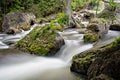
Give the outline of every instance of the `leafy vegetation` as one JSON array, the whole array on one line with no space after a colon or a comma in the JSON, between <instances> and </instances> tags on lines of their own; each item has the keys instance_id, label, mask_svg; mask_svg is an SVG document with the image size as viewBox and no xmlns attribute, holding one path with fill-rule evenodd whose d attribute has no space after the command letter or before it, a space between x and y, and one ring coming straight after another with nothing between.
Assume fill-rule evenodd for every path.
<instances>
[{"instance_id":1,"label":"leafy vegetation","mask_svg":"<svg viewBox=\"0 0 120 80\"><path fill-rule=\"evenodd\" d=\"M60 10L60 12L64 10L65 5L65 1L63 0L48 0L50 1L46 0L0 0L0 18L1 20L3 16L9 13L19 11L25 11L34 13L37 17L43 17L50 14L59 12Z\"/></svg>"},{"instance_id":2,"label":"leafy vegetation","mask_svg":"<svg viewBox=\"0 0 120 80\"><path fill-rule=\"evenodd\" d=\"M116 10L114 9L119 7L119 5L118 4L113 1L115 0L109 0L110 10Z\"/></svg>"},{"instance_id":3,"label":"leafy vegetation","mask_svg":"<svg viewBox=\"0 0 120 80\"><path fill-rule=\"evenodd\" d=\"M114 46L115 46L120 44L120 37L116 37L115 41L111 44L109 45Z\"/></svg>"},{"instance_id":4,"label":"leafy vegetation","mask_svg":"<svg viewBox=\"0 0 120 80\"><path fill-rule=\"evenodd\" d=\"M71 6L73 11L74 10L75 10L82 7L86 4L88 4L86 3L90 0L72 0Z\"/></svg>"}]
</instances>

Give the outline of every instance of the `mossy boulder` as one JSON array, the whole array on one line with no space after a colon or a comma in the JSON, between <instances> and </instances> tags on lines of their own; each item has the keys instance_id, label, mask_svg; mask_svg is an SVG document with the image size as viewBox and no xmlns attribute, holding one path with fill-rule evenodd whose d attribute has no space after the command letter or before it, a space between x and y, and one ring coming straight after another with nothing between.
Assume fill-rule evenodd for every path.
<instances>
[{"instance_id":1,"label":"mossy boulder","mask_svg":"<svg viewBox=\"0 0 120 80\"><path fill-rule=\"evenodd\" d=\"M85 33L84 38L84 42L95 42L99 40L99 38L100 38L104 35L108 33L109 27L108 23L105 19L101 18L92 18L94 19L90 20L90 22L87 27Z\"/></svg>"},{"instance_id":2,"label":"mossy boulder","mask_svg":"<svg viewBox=\"0 0 120 80\"><path fill-rule=\"evenodd\" d=\"M90 42L95 42L99 39L99 35L96 33L87 33L89 34L84 34L84 42L87 42L92 43Z\"/></svg>"},{"instance_id":3,"label":"mossy boulder","mask_svg":"<svg viewBox=\"0 0 120 80\"><path fill-rule=\"evenodd\" d=\"M114 78L112 79L108 79L111 80L120 80L120 68L119 70L120 62L120 52L119 48L120 50L120 45L117 45L117 46L103 50L101 53L100 52L94 61L90 66L87 73L88 77L88 79L90 79L95 78L95 77L100 75L103 74L104 74L110 78ZM107 79L102 79L105 80L109 80Z\"/></svg>"},{"instance_id":4,"label":"mossy boulder","mask_svg":"<svg viewBox=\"0 0 120 80\"><path fill-rule=\"evenodd\" d=\"M16 29L29 30L31 25L30 25L32 20L36 19L35 18L35 17L36 16L31 13L15 12L14 13L10 13L4 16L2 23L2 26L0 26L2 30L2 32L7 33L9 33L10 30ZM14 31L14 33L15 33L15 32Z\"/></svg>"},{"instance_id":5,"label":"mossy boulder","mask_svg":"<svg viewBox=\"0 0 120 80\"><path fill-rule=\"evenodd\" d=\"M82 52L79 56L79 60L77 56L79 55L74 56L73 59L72 64L70 68L71 71L76 72L80 74L86 75L88 74L86 74L88 69L90 65L94 59L93 60L94 55L89 54L85 56L84 55Z\"/></svg>"},{"instance_id":6,"label":"mossy boulder","mask_svg":"<svg viewBox=\"0 0 120 80\"><path fill-rule=\"evenodd\" d=\"M92 63L96 57L99 52L100 54L101 50L93 49L90 50L88 50L74 56L73 55L72 63L70 68L72 72L75 72L79 74L87 75L87 72L89 67Z\"/></svg>"},{"instance_id":7,"label":"mossy boulder","mask_svg":"<svg viewBox=\"0 0 120 80\"><path fill-rule=\"evenodd\" d=\"M63 29L60 25L52 24L51 24L41 27L38 26L35 28L26 36L16 44L16 47L21 50L24 51L28 51L32 54L40 55L44 56L45 55L52 55L56 53L64 43L64 42L60 35L57 34L57 32Z\"/></svg>"},{"instance_id":8,"label":"mossy boulder","mask_svg":"<svg viewBox=\"0 0 120 80\"><path fill-rule=\"evenodd\" d=\"M120 68L119 70L120 62L120 38L117 38L115 41L107 45L101 46L103 47L96 48L92 48L92 49L81 53L74 56L72 62L72 64L70 68L71 68L71 71L78 73L81 75L81 74L86 75L88 79L86 80L119 80L120 78Z\"/></svg>"}]
</instances>

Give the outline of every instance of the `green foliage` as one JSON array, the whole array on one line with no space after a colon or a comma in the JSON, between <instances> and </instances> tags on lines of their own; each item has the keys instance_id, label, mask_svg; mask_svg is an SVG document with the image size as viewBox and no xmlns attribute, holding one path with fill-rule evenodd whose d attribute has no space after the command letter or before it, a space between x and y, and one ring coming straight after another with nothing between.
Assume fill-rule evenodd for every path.
<instances>
[{"instance_id":1,"label":"green foliage","mask_svg":"<svg viewBox=\"0 0 120 80\"><path fill-rule=\"evenodd\" d=\"M96 42L99 38L99 36L95 33L96 34L88 33L90 34L85 34L84 37L84 42L91 42L89 43L93 42Z\"/></svg>"},{"instance_id":2,"label":"green foliage","mask_svg":"<svg viewBox=\"0 0 120 80\"><path fill-rule=\"evenodd\" d=\"M72 0L71 6L72 10L76 10L76 9L84 6L88 1L89 0Z\"/></svg>"},{"instance_id":3,"label":"green foliage","mask_svg":"<svg viewBox=\"0 0 120 80\"><path fill-rule=\"evenodd\" d=\"M29 11L35 13L37 17L43 17L47 15L53 14L63 11L65 6L64 0L52 0L46 1L48 0L41 0L39 1L39 0L34 2L36 3L30 7L32 8L29 9ZM38 2L38 3L37 4L37 2Z\"/></svg>"},{"instance_id":4,"label":"green foliage","mask_svg":"<svg viewBox=\"0 0 120 80\"><path fill-rule=\"evenodd\" d=\"M115 46L120 44L120 37L116 37L115 41L112 43L112 46Z\"/></svg>"},{"instance_id":5,"label":"green foliage","mask_svg":"<svg viewBox=\"0 0 120 80\"><path fill-rule=\"evenodd\" d=\"M104 18L110 20L115 20L115 16L112 12L108 11L104 12L100 15L100 18Z\"/></svg>"},{"instance_id":6,"label":"green foliage","mask_svg":"<svg viewBox=\"0 0 120 80\"><path fill-rule=\"evenodd\" d=\"M61 25L59 26L63 26L68 24L68 18L69 16L63 13L58 13L57 15L57 19L51 21L51 24L58 23Z\"/></svg>"},{"instance_id":7,"label":"green foliage","mask_svg":"<svg viewBox=\"0 0 120 80\"><path fill-rule=\"evenodd\" d=\"M106 19L102 18L100 18L100 24L103 24L107 23Z\"/></svg>"},{"instance_id":8,"label":"green foliage","mask_svg":"<svg viewBox=\"0 0 120 80\"><path fill-rule=\"evenodd\" d=\"M65 14L61 13L59 13L57 17L57 22L62 26L66 24L68 24L68 18L69 16Z\"/></svg>"},{"instance_id":9,"label":"green foliage","mask_svg":"<svg viewBox=\"0 0 120 80\"><path fill-rule=\"evenodd\" d=\"M98 5L98 9L96 5L93 9L93 10L98 11L100 11L102 7L103 4L102 1L100 1L98 2L97 0Z\"/></svg>"},{"instance_id":10,"label":"green foliage","mask_svg":"<svg viewBox=\"0 0 120 80\"><path fill-rule=\"evenodd\" d=\"M37 55L47 55L50 51L51 48L54 48L55 45L54 42L56 35L55 30L56 30L57 30L57 26L56 25L56 29L55 29L55 25L53 29L53 27L50 26L52 25L45 25L47 26L43 26L40 30L40 27L38 26L33 30L24 38L17 43L16 46L22 49L23 50L28 51Z\"/></svg>"},{"instance_id":11,"label":"green foliage","mask_svg":"<svg viewBox=\"0 0 120 80\"><path fill-rule=\"evenodd\" d=\"M72 0L71 6L73 11L74 10L75 10L79 8L85 7L86 4L86 7L88 3L94 4L102 1L100 0ZM98 10L98 12L101 8L101 4L100 2L100 7L98 9L95 7L94 6L94 10Z\"/></svg>"},{"instance_id":12,"label":"green foliage","mask_svg":"<svg viewBox=\"0 0 120 80\"><path fill-rule=\"evenodd\" d=\"M109 0L110 10L114 10L117 6L118 7L117 3L114 2L114 0Z\"/></svg>"},{"instance_id":13,"label":"green foliage","mask_svg":"<svg viewBox=\"0 0 120 80\"><path fill-rule=\"evenodd\" d=\"M34 13L37 17L43 17L51 14L60 12L64 10L65 6L65 1L63 0L0 0L0 18L1 18L5 15L12 12L21 11L30 12Z\"/></svg>"}]
</instances>

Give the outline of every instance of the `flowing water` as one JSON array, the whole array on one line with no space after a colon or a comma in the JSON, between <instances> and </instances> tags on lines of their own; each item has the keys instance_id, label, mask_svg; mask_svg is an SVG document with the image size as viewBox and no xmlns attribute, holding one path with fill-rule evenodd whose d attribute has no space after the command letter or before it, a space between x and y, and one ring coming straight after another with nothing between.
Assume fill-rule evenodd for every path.
<instances>
[{"instance_id":1,"label":"flowing water","mask_svg":"<svg viewBox=\"0 0 120 80\"><path fill-rule=\"evenodd\" d=\"M9 47L8 45L4 43L6 37L8 41L13 41L17 38L15 37L19 37L19 35L10 36L8 40L8 35L4 34L1 34L0 41L0 80L77 80L77 78L75 74L71 73L69 69L70 67L71 60L73 56L74 55L89 49L93 47L93 44L84 44L83 41L83 34L79 34L77 31L77 29L69 29L59 33L64 39L65 40L65 44L55 56L51 57L45 57L37 56L22 52ZM117 36L120 35L120 32L113 31L109 31L108 35L105 36L101 41L105 42L105 41L109 42L108 39L112 41L116 35ZM3 37L1 36L5 36L5 38ZM23 33L26 34L27 32ZM18 38L21 39L21 38L22 37Z\"/></svg>"}]
</instances>

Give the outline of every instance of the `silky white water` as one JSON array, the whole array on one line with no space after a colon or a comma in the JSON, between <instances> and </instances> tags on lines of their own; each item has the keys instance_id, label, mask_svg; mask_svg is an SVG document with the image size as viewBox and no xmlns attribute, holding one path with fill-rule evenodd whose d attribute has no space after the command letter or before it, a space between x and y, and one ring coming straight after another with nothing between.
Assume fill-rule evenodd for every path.
<instances>
[{"instance_id":1,"label":"silky white water","mask_svg":"<svg viewBox=\"0 0 120 80\"><path fill-rule=\"evenodd\" d=\"M51 57L44 57L29 55L25 53L21 52L17 52L16 50L11 50L5 49L0 51L1 54L9 54L7 55L2 57L0 61L0 80L76 80L76 76L72 73L70 72L69 68L70 64L69 64L72 58L72 56L86 50L92 48L92 44L83 44L83 39L82 41L83 35L84 34L78 34L78 32L74 30L67 30L63 32L60 32L60 35L63 36L64 40L65 40L65 44L61 49L55 56ZM12 39L14 39L13 36Z\"/></svg>"},{"instance_id":2,"label":"silky white water","mask_svg":"<svg viewBox=\"0 0 120 80\"><path fill-rule=\"evenodd\" d=\"M18 51L14 49L4 49L4 46L0 51L0 80L75 80L78 78L74 75L76 74L71 73L69 69L71 61L71 60L74 55L89 49L93 47L93 44L84 44L83 41L83 34L79 34L77 31L77 29L70 29L59 33L64 39L65 40L65 44L55 56L51 57L43 57L27 54L29 53L24 53L20 51ZM113 31L109 31L108 35L106 35L102 41L103 42L107 41L109 39L114 39L114 37L120 35L120 33L118 32ZM14 40L13 36L12 39ZM1 41L2 43L2 40Z\"/></svg>"}]
</instances>

